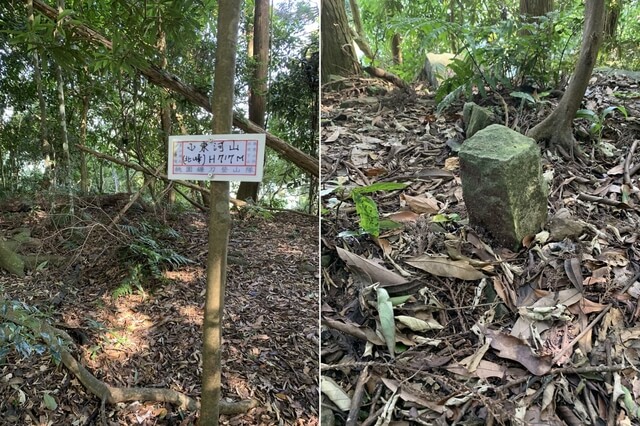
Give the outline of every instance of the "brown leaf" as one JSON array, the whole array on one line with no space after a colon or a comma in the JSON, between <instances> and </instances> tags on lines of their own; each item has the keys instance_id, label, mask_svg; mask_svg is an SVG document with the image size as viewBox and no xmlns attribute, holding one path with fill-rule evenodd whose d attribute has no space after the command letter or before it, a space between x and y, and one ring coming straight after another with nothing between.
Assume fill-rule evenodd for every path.
<instances>
[{"instance_id":1,"label":"brown leaf","mask_svg":"<svg viewBox=\"0 0 640 426\"><path fill-rule=\"evenodd\" d=\"M407 205L413 212L420 213L434 214L440 212L440 203L436 199L432 197L420 196L412 196L405 194L401 194L400 199L405 201Z\"/></svg>"},{"instance_id":2,"label":"brown leaf","mask_svg":"<svg viewBox=\"0 0 640 426\"><path fill-rule=\"evenodd\" d=\"M576 289L583 293L583 278L581 270L580 259L573 257L569 259L565 259L564 264L565 273Z\"/></svg>"},{"instance_id":3,"label":"brown leaf","mask_svg":"<svg viewBox=\"0 0 640 426\"><path fill-rule=\"evenodd\" d=\"M523 365L530 372L535 375L543 375L549 372L552 366L552 358L549 356L539 356L535 354L530 346L525 341L513 336L491 329L483 329L485 335L491 339L491 347L497 351L497 355L503 358L515 361Z\"/></svg>"},{"instance_id":4,"label":"brown leaf","mask_svg":"<svg viewBox=\"0 0 640 426\"><path fill-rule=\"evenodd\" d=\"M441 405L429 399L424 398L410 391L413 390L404 382L400 388L400 383L394 380L383 377L381 379L385 386L393 392L400 390L400 396L403 400L417 404L430 409L431 410L441 414L450 411L443 405Z\"/></svg>"},{"instance_id":5,"label":"brown leaf","mask_svg":"<svg viewBox=\"0 0 640 426\"><path fill-rule=\"evenodd\" d=\"M421 216L418 214L408 210L406 211L401 211L394 213L389 214L387 218L396 222L402 223L415 222Z\"/></svg>"},{"instance_id":6,"label":"brown leaf","mask_svg":"<svg viewBox=\"0 0 640 426\"><path fill-rule=\"evenodd\" d=\"M406 263L414 267L425 271L433 275L447 277L452 277L464 280L478 280L486 277L484 274L473 267L466 261L455 261L445 257L440 257L425 255L415 257L406 261Z\"/></svg>"},{"instance_id":7,"label":"brown leaf","mask_svg":"<svg viewBox=\"0 0 640 426\"><path fill-rule=\"evenodd\" d=\"M405 283L407 280L398 274L383 267L374 262L347 251L339 247L336 247L337 252L340 257L347 265L360 271L366 274L371 278L372 282L379 282L383 284L398 284Z\"/></svg>"},{"instance_id":8,"label":"brown leaf","mask_svg":"<svg viewBox=\"0 0 640 426\"><path fill-rule=\"evenodd\" d=\"M478 377L484 379L492 377L503 378L507 375L507 367L485 360L481 360L474 372L469 372L467 368L457 363L452 364L445 369L453 373L468 377Z\"/></svg>"}]
</instances>

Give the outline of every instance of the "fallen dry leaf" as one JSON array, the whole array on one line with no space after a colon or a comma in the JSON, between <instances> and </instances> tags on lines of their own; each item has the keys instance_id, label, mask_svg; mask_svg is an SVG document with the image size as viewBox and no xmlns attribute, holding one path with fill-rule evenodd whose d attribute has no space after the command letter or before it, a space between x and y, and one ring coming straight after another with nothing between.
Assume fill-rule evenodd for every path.
<instances>
[{"instance_id":1,"label":"fallen dry leaf","mask_svg":"<svg viewBox=\"0 0 640 426\"><path fill-rule=\"evenodd\" d=\"M552 366L552 358L549 356L539 356L533 352L533 349L523 340L513 336L494 330L488 328L483 330L485 334L490 340L491 347L496 350L499 357L515 361L523 365L531 373L538 376L543 375L549 372Z\"/></svg>"},{"instance_id":2,"label":"fallen dry leaf","mask_svg":"<svg viewBox=\"0 0 640 426\"><path fill-rule=\"evenodd\" d=\"M486 277L483 273L477 270L467 262L458 260L454 261L446 257L425 255L415 257L404 261L408 264L414 267L425 271L433 275L444 277L452 277L464 280L479 280Z\"/></svg>"},{"instance_id":3,"label":"fallen dry leaf","mask_svg":"<svg viewBox=\"0 0 640 426\"><path fill-rule=\"evenodd\" d=\"M413 196L402 193L400 196L400 199L406 202L407 206L414 212L419 214L423 213L430 214L434 214L439 212L441 203L436 200L435 198L423 196Z\"/></svg>"}]
</instances>

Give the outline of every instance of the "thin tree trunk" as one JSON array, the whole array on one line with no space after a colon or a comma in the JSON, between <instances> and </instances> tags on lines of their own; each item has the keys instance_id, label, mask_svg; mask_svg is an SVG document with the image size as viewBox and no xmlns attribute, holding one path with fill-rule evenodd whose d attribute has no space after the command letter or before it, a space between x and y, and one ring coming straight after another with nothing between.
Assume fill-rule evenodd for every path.
<instances>
[{"instance_id":1,"label":"thin tree trunk","mask_svg":"<svg viewBox=\"0 0 640 426\"><path fill-rule=\"evenodd\" d=\"M85 92L82 97L82 112L79 133L80 144L86 145L87 125L87 119L89 107L89 101L90 99L88 91L88 85L84 88ZM85 151L80 151L80 182L81 192L84 194L88 193L89 187L89 181L87 163Z\"/></svg>"},{"instance_id":2,"label":"thin tree trunk","mask_svg":"<svg viewBox=\"0 0 640 426\"><path fill-rule=\"evenodd\" d=\"M170 97L166 90L165 90L162 97L160 112L160 117L161 133L160 142L164 150L168 150L168 138L171 134L172 128ZM160 69L166 69L168 64L167 53L166 33L165 33L161 16L159 17L157 46L160 56ZM174 205L176 196L173 187L170 187L167 192L166 197L169 205Z\"/></svg>"},{"instance_id":3,"label":"thin tree trunk","mask_svg":"<svg viewBox=\"0 0 640 426\"><path fill-rule=\"evenodd\" d=\"M355 30L352 34L355 42L363 53L367 58L373 61L374 59L374 54L370 47L366 37L361 18L359 7L356 0L349 0L350 7L352 15L353 22Z\"/></svg>"},{"instance_id":4,"label":"thin tree trunk","mask_svg":"<svg viewBox=\"0 0 640 426\"><path fill-rule=\"evenodd\" d=\"M66 112L64 86L64 80L61 66L59 64L55 64L56 77L57 83L57 91L59 106L60 133L62 144L62 148L64 163L64 171L61 177L69 196L69 210L70 215L74 215L72 175L68 136L66 117ZM65 5L64 0L57 0L58 14L60 15L64 9ZM61 20L57 22L58 28L62 24ZM60 34L55 34L57 38Z\"/></svg>"},{"instance_id":5,"label":"thin tree trunk","mask_svg":"<svg viewBox=\"0 0 640 426\"><path fill-rule=\"evenodd\" d=\"M33 54L34 80L35 80L38 97L40 113L40 138L44 160L43 182L42 189L49 189L52 182L51 169L52 169L51 152L51 145L48 137L47 112L45 98L43 92L41 70L40 57L37 49L34 49ZM33 8L33 0L27 0L28 16L29 27L33 28L34 21Z\"/></svg>"},{"instance_id":6,"label":"thin tree trunk","mask_svg":"<svg viewBox=\"0 0 640 426\"><path fill-rule=\"evenodd\" d=\"M230 224L229 201L229 182L211 181L208 255L207 262L207 278L203 331L203 359L201 412L199 422L199 426L217 426L219 422L219 403L221 395L221 349L222 321L224 309L224 297L226 282L227 247ZM234 0L219 0L218 8L216 62L212 107L213 117L212 129L214 134L230 133L233 121L234 85L238 31L242 3Z\"/></svg>"},{"instance_id":7,"label":"thin tree trunk","mask_svg":"<svg viewBox=\"0 0 640 426\"><path fill-rule=\"evenodd\" d=\"M255 123L259 126L265 128L266 98L268 87L267 81L268 77L269 49L269 30L270 26L269 11L269 0L255 0L255 5L254 22L252 34L253 42L253 46L252 50L254 62L254 67L250 83L249 100L248 104L249 110L249 120ZM251 198L254 202L258 201L259 182L241 182L235 198L245 201Z\"/></svg>"},{"instance_id":8,"label":"thin tree trunk","mask_svg":"<svg viewBox=\"0 0 640 426\"><path fill-rule=\"evenodd\" d=\"M401 43L402 39L401 34L395 33L392 38L391 47L393 59L393 63L396 65L401 65L403 62L403 57L401 47Z\"/></svg>"},{"instance_id":9,"label":"thin tree trunk","mask_svg":"<svg viewBox=\"0 0 640 426\"><path fill-rule=\"evenodd\" d=\"M538 141L546 140L566 157L573 158L575 152L582 154L575 141L572 130L573 120L583 98L594 66L596 62L598 52L603 36L604 8L604 0L587 0L585 8L584 30L580 53L576 68L566 92L561 99L558 105L546 119L528 131L527 135Z\"/></svg>"}]
</instances>

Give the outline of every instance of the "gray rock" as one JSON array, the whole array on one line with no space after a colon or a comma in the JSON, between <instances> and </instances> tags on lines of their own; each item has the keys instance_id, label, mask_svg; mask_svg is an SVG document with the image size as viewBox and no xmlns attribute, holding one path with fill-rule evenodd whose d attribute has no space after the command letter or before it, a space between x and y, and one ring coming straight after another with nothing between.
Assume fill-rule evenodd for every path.
<instances>
[{"instance_id":1,"label":"gray rock","mask_svg":"<svg viewBox=\"0 0 640 426\"><path fill-rule=\"evenodd\" d=\"M546 186L542 174L540 151L533 140L502 125L492 124L464 142L459 153L463 194L469 217L470 225L483 227L505 247L517 249L525 236L534 234L540 231L547 218L547 201Z\"/></svg>"},{"instance_id":2,"label":"gray rock","mask_svg":"<svg viewBox=\"0 0 640 426\"><path fill-rule=\"evenodd\" d=\"M495 115L488 109L480 106L472 102L466 102L463 107L463 121L465 125L466 136L469 138L479 131L496 122Z\"/></svg>"}]
</instances>

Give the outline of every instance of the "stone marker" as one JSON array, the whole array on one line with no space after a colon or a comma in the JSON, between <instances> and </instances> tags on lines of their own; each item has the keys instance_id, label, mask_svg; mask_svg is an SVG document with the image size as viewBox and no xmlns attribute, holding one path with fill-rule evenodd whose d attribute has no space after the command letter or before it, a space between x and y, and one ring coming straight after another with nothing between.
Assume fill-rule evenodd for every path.
<instances>
[{"instance_id":1,"label":"stone marker","mask_svg":"<svg viewBox=\"0 0 640 426\"><path fill-rule=\"evenodd\" d=\"M480 131L464 142L459 153L463 194L471 225L484 227L499 242L509 249L518 249L524 236L539 232L547 217L547 189L542 175L541 160L539 150L534 140L501 125L493 124Z\"/></svg>"},{"instance_id":2,"label":"stone marker","mask_svg":"<svg viewBox=\"0 0 640 426\"><path fill-rule=\"evenodd\" d=\"M488 109L480 106L472 102L466 102L463 107L463 121L467 138L469 138L479 131L496 122L495 115Z\"/></svg>"}]
</instances>

